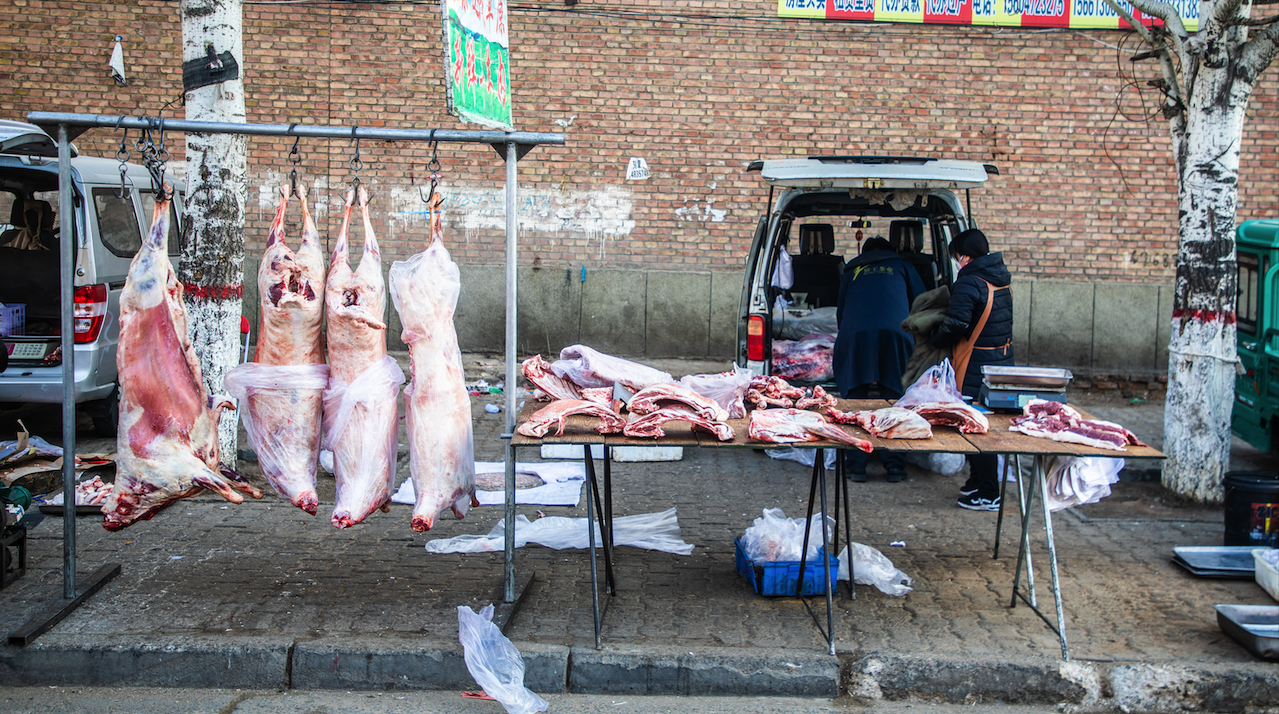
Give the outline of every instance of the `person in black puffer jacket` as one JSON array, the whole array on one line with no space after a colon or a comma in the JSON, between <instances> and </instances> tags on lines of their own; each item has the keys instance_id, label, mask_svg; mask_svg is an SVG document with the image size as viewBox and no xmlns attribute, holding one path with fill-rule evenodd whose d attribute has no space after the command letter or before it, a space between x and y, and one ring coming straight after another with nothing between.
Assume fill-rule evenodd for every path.
<instances>
[{"instance_id":1,"label":"person in black puffer jacket","mask_svg":"<svg viewBox=\"0 0 1279 714\"><path fill-rule=\"evenodd\" d=\"M985 365L1013 365L1014 361L1012 342L1013 326L1013 303L1010 286L1011 276L1004 263L1002 253L990 253L987 237L980 230L970 229L959 234L951 243L950 254L962 267L951 289L951 298L946 318L932 335L931 342L936 347L953 347L956 379L964 395L976 399L983 379L981 367ZM969 510L997 511L999 507L997 457L993 455L969 455L970 477L962 488L958 505ZM975 330L984 313L986 318L980 330Z\"/></svg>"}]
</instances>

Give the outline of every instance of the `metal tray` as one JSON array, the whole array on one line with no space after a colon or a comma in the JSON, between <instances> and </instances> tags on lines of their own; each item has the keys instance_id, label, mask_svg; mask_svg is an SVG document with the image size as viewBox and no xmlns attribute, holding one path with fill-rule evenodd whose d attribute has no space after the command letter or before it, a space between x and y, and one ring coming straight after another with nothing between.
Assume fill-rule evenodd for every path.
<instances>
[{"instance_id":1,"label":"metal tray","mask_svg":"<svg viewBox=\"0 0 1279 714\"><path fill-rule=\"evenodd\" d=\"M1268 659L1279 659L1279 606L1231 605L1219 604L1215 606L1219 628L1244 647L1257 656Z\"/></svg>"},{"instance_id":2,"label":"metal tray","mask_svg":"<svg viewBox=\"0 0 1279 714\"><path fill-rule=\"evenodd\" d=\"M1250 551L1257 546L1181 546L1173 548L1173 553L1191 568L1209 571L1231 571L1252 576L1255 571L1255 559Z\"/></svg>"},{"instance_id":3,"label":"metal tray","mask_svg":"<svg viewBox=\"0 0 1279 714\"><path fill-rule=\"evenodd\" d=\"M1178 566L1195 576L1199 577L1221 579L1254 580L1254 573L1245 571L1235 570L1207 569L1197 568L1190 565L1180 558L1175 556L1170 559L1173 564Z\"/></svg>"},{"instance_id":4,"label":"metal tray","mask_svg":"<svg viewBox=\"0 0 1279 714\"><path fill-rule=\"evenodd\" d=\"M1065 387L1074 378L1072 373L1069 369L1008 366L994 366L988 365L982 367L982 372L992 384L1033 385L1055 387Z\"/></svg>"}]
</instances>

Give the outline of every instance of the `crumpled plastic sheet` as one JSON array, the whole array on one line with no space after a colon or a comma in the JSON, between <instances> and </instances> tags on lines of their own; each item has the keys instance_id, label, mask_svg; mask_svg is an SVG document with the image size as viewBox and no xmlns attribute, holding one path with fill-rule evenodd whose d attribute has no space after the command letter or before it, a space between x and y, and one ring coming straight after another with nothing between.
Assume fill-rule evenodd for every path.
<instances>
[{"instance_id":1,"label":"crumpled plastic sheet","mask_svg":"<svg viewBox=\"0 0 1279 714\"><path fill-rule=\"evenodd\" d=\"M802 551L807 553L807 559L811 561L816 558L823 541L821 513L814 514L808 524L809 537L807 551L803 551L805 530L805 518L786 518L782 509L763 509L762 516L754 520L753 525L747 528L739 540L746 558L758 563L800 561ZM828 519L827 533L833 533L834 519Z\"/></svg>"},{"instance_id":2,"label":"crumpled plastic sheet","mask_svg":"<svg viewBox=\"0 0 1279 714\"><path fill-rule=\"evenodd\" d=\"M744 403L744 396L753 375L751 371L734 364L731 372L711 374L686 375L680 379L679 383L712 400L728 411L730 419L745 417L747 412Z\"/></svg>"},{"instance_id":3,"label":"crumpled plastic sheet","mask_svg":"<svg viewBox=\"0 0 1279 714\"><path fill-rule=\"evenodd\" d=\"M913 590L909 585L914 581L902 571L896 568L892 561L875 548L854 542L856 556L854 562L855 584L873 585L883 593L899 597ZM849 580L848 548L846 547L839 553L839 563L838 580Z\"/></svg>"},{"instance_id":4,"label":"crumpled plastic sheet","mask_svg":"<svg viewBox=\"0 0 1279 714\"><path fill-rule=\"evenodd\" d=\"M628 546L690 556L695 546L681 540L675 507L662 512L613 518L614 546ZM553 549L589 548L587 525L587 519L548 516L532 521L520 513L515 520L515 547L519 548L533 542ZM478 553L499 551L505 548L505 519L498 522L487 535L461 535L451 538L428 541L424 546L429 553ZM603 544L599 524L594 523L595 547L601 548Z\"/></svg>"},{"instance_id":5,"label":"crumpled plastic sheet","mask_svg":"<svg viewBox=\"0 0 1279 714\"><path fill-rule=\"evenodd\" d=\"M546 711L549 705L546 701L524 686L525 665L518 650L492 621L494 606L490 603L477 614L467 606L458 606L459 640L464 648L464 658L468 671L485 692L504 707L509 714L529 714Z\"/></svg>"},{"instance_id":6,"label":"crumpled plastic sheet","mask_svg":"<svg viewBox=\"0 0 1279 714\"><path fill-rule=\"evenodd\" d=\"M1097 502L1111 493L1111 485L1119 480L1118 473L1125 467L1125 460L1121 458L1099 457L1079 457L1058 455L1050 457L1045 465L1047 490L1044 495L1050 511L1057 511L1074 506Z\"/></svg>"}]
</instances>

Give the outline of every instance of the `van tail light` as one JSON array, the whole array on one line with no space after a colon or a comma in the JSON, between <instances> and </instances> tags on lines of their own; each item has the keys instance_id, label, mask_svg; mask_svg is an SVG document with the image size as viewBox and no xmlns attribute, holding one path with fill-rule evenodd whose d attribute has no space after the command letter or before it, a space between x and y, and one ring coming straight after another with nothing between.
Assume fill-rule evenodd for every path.
<instances>
[{"instance_id":1,"label":"van tail light","mask_svg":"<svg viewBox=\"0 0 1279 714\"><path fill-rule=\"evenodd\" d=\"M73 308L74 342L77 344L94 342L98 338L104 323L107 310L107 301L108 293L106 284L99 284L79 287L74 291Z\"/></svg>"},{"instance_id":2,"label":"van tail light","mask_svg":"<svg viewBox=\"0 0 1279 714\"><path fill-rule=\"evenodd\" d=\"M751 361L761 361L765 359L765 328L764 317L760 315L751 315L748 320L747 337L747 359Z\"/></svg>"}]
</instances>

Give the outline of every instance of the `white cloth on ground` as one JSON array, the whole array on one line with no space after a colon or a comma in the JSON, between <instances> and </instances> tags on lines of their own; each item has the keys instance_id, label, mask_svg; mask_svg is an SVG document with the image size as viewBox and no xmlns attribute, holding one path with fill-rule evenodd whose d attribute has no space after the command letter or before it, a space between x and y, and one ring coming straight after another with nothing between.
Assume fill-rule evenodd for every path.
<instances>
[{"instance_id":1,"label":"white cloth on ground","mask_svg":"<svg viewBox=\"0 0 1279 714\"><path fill-rule=\"evenodd\" d=\"M662 512L619 517L613 520L614 547L623 545L689 556L695 546L681 540L675 507ZM554 549L579 548L584 549L588 547L587 519L549 516L532 521L522 514L518 514L515 525L515 547L520 548L529 543L535 543ZM485 535L462 535L451 538L428 541L424 546L429 553L478 553L504 550L505 527L503 518ZM602 548L602 540L598 523L594 527L595 547Z\"/></svg>"},{"instance_id":2,"label":"white cloth on ground","mask_svg":"<svg viewBox=\"0 0 1279 714\"><path fill-rule=\"evenodd\" d=\"M582 485L586 478L584 465L580 462L520 462L516 461L516 472L534 474L546 483L536 487L516 489L516 504L535 505L576 506L580 503ZM406 477L392 497L392 502L412 505L415 503L412 479ZM505 501L505 490L494 491L477 489L476 494L481 505L503 505ZM505 474L505 462L477 462L475 464L475 476L494 473Z\"/></svg>"}]
</instances>

